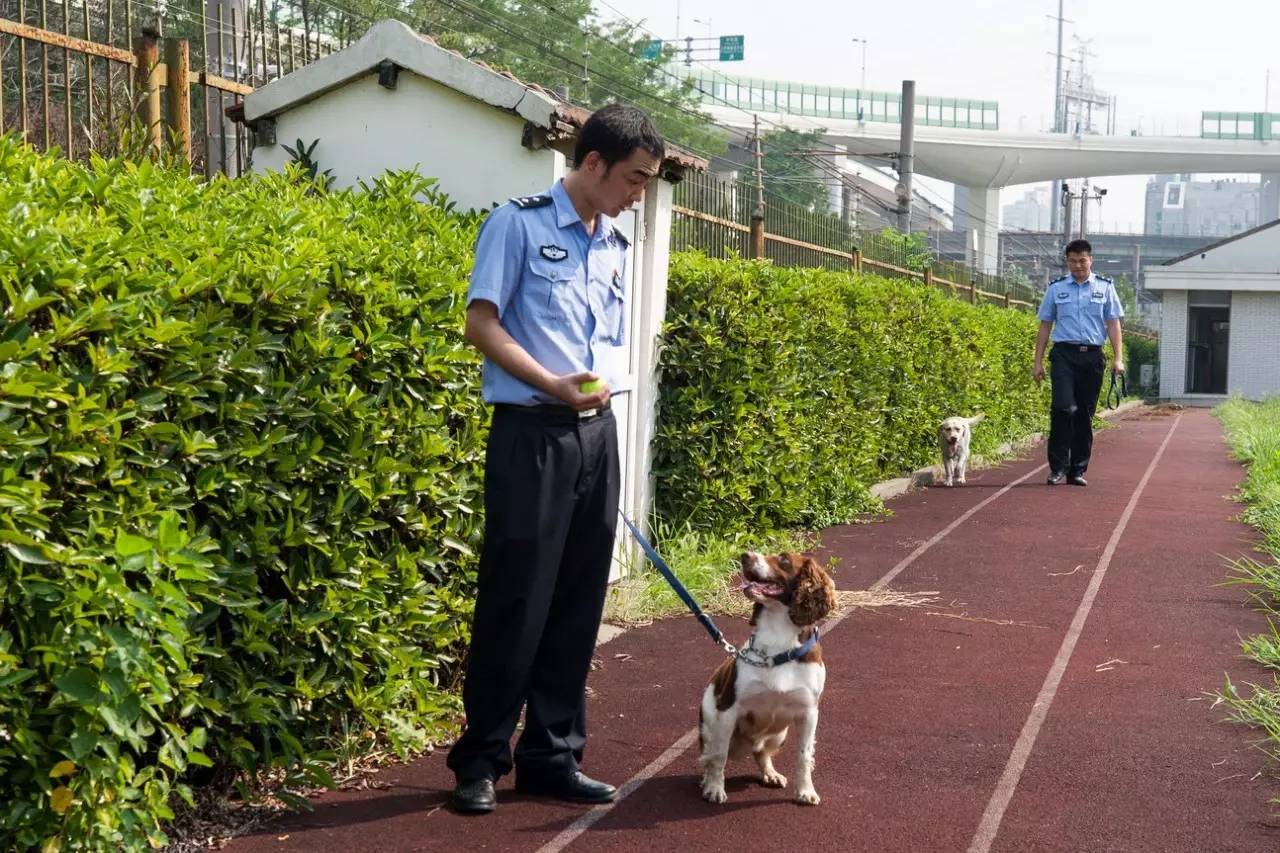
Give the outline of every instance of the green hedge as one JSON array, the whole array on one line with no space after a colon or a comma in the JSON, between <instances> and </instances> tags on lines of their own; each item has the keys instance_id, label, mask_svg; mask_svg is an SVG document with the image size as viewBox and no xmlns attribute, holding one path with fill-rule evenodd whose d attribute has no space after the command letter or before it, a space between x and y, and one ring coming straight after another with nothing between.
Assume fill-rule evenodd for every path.
<instances>
[{"instance_id":1,"label":"green hedge","mask_svg":"<svg viewBox=\"0 0 1280 853\"><path fill-rule=\"evenodd\" d=\"M1048 381L1038 390L1030 380L1037 321L1029 314L961 302L930 288L908 282L807 269L789 269L742 260L716 261L690 253L673 257L663 346L660 421L655 447L658 513L675 524L716 532L822 526L844 521L875 504L867 489L870 484L937 461L936 426L947 416L985 412L987 419L975 429L974 449L981 454L1047 426Z\"/></svg>"},{"instance_id":2,"label":"green hedge","mask_svg":"<svg viewBox=\"0 0 1280 853\"><path fill-rule=\"evenodd\" d=\"M467 631L480 510L483 418L476 353L461 339L462 306L476 219L453 213L420 178L393 175L366 194L319 195L299 176L208 183L146 164L95 161L89 168L36 153L0 137L0 609L0 848L133 849L163 842L163 823L190 782L283 766L297 778L324 779L321 750L343 729L375 732L399 750L420 746L457 707L445 684Z\"/></svg>"}]
</instances>

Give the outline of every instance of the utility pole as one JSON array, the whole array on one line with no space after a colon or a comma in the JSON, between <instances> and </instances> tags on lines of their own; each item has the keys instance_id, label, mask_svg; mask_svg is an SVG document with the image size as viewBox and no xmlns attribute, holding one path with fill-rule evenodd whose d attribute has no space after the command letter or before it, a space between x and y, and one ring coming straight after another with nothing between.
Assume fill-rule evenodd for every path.
<instances>
[{"instance_id":1,"label":"utility pole","mask_svg":"<svg viewBox=\"0 0 1280 853\"><path fill-rule=\"evenodd\" d=\"M1054 132L1059 133L1064 132L1063 121L1062 77L1064 5L1064 0L1059 0L1058 4L1057 27L1057 43L1055 81L1055 100L1054 113L1055 119Z\"/></svg>"},{"instance_id":2,"label":"utility pole","mask_svg":"<svg viewBox=\"0 0 1280 853\"><path fill-rule=\"evenodd\" d=\"M753 115L753 141L755 165L756 189L756 203L752 214L750 230L751 259L763 259L765 255L765 241L764 222L765 204L763 190L763 156L758 115Z\"/></svg>"},{"instance_id":3,"label":"utility pole","mask_svg":"<svg viewBox=\"0 0 1280 853\"><path fill-rule=\"evenodd\" d=\"M1083 239L1086 238L1088 233L1087 224L1089 193L1089 181L1086 177L1083 182L1080 197L1080 218L1079 237Z\"/></svg>"},{"instance_id":4,"label":"utility pole","mask_svg":"<svg viewBox=\"0 0 1280 853\"><path fill-rule=\"evenodd\" d=\"M866 79L866 55L868 40L864 38L854 38L850 40L855 43L860 43L862 48L861 57L861 62L860 93L865 91Z\"/></svg>"},{"instance_id":5,"label":"utility pole","mask_svg":"<svg viewBox=\"0 0 1280 853\"><path fill-rule=\"evenodd\" d=\"M1060 206L1064 208L1063 229L1063 244L1064 248L1072 239L1072 234L1073 214L1072 205L1074 197L1067 182L1063 181L1061 184L1061 197Z\"/></svg>"},{"instance_id":6,"label":"utility pole","mask_svg":"<svg viewBox=\"0 0 1280 853\"><path fill-rule=\"evenodd\" d=\"M1089 180L1085 179L1082 190L1079 196L1081 205L1080 214L1080 238L1087 238L1088 231L1087 224L1088 203L1091 201L1097 201L1101 202L1102 198L1107 194L1107 190L1103 188L1099 188L1095 194L1090 195Z\"/></svg>"},{"instance_id":7,"label":"utility pole","mask_svg":"<svg viewBox=\"0 0 1280 853\"><path fill-rule=\"evenodd\" d=\"M899 181L897 186L898 206L898 228L904 234L909 234L911 225L912 180L913 173L914 139L915 85L914 80L903 80L902 87L900 125L901 129L898 162Z\"/></svg>"},{"instance_id":8,"label":"utility pole","mask_svg":"<svg viewBox=\"0 0 1280 853\"><path fill-rule=\"evenodd\" d=\"M1058 133L1065 132L1065 123L1063 94L1062 90L1063 78L1063 48L1064 0L1058 0L1058 13L1056 17L1057 27L1057 44L1055 74L1054 117L1054 123L1053 132ZM1051 218L1050 231L1057 230L1059 208L1051 205Z\"/></svg>"}]
</instances>

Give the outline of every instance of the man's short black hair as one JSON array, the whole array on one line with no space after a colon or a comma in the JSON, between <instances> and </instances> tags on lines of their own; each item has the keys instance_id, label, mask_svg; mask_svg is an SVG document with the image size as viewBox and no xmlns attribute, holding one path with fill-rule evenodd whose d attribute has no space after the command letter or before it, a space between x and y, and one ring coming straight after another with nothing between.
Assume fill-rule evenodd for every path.
<instances>
[{"instance_id":1,"label":"man's short black hair","mask_svg":"<svg viewBox=\"0 0 1280 853\"><path fill-rule=\"evenodd\" d=\"M603 107L594 112L579 132L574 153L574 168L580 167L590 152L597 151L608 165L612 166L628 158L638 148L648 152L660 160L665 156L664 142L647 114L636 107L615 103Z\"/></svg>"},{"instance_id":2,"label":"man's short black hair","mask_svg":"<svg viewBox=\"0 0 1280 853\"><path fill-rule=\"evenodd\" d=\"M1076 239L1069 242L1065 248L1064 252L1064 256L1073 253L1084 253L1092 256L1092 247L1089 241L1085 239Z\"/></svg>"}]
</instances>

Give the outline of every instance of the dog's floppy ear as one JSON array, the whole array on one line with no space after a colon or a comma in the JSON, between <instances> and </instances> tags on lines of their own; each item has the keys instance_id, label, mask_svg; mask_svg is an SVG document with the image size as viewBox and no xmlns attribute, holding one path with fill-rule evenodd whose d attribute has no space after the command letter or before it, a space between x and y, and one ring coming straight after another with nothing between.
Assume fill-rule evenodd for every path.
<instances>
[{"instance_id":1,"label":"dog's floppy ear","mask_svg":"<svg viewBox=\"0 0 1280 853\"><path fill-rule=\"evenodd\" d=\"M789 612L790 619L794 624L802 626L814 624L826 616L835 606L835 590L833 581L812 558L806 556L795 579Z\"/></svg>"}]
</instances>

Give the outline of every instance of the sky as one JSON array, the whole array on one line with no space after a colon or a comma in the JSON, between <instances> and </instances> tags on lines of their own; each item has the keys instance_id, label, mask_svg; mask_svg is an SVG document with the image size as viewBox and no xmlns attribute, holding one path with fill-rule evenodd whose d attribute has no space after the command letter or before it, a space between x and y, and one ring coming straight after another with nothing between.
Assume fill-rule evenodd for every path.
<instances>
[{"instance_id":1,"label":"sky","mask_svg":"<svg viewBox=\"0 0 1280 853\"><path fill-rule=\"evenodd\" d=\"M744 35L744 61L708 63L723 73L857 88L861 76L862 46L852 39L866 39L866 88L899 92L903 79L915 79L917 94L999 101L1001 130L1034 132L1051 128L1053 109L1058 0L917 0L889 3L789 0L784 4L730 0L593 0L601 19L630 18L660 38ZM1200 111L1280 111L1280 2L1269 0L1064 0L1064 54L1076 58L1080 39L1087 42L1088 67L1097 88L1117 97L1116 132L1126 136L1134 129L1145 135L1199 135ZM1094 184L1109 189L1100 211L1091 210L1090 219L1107 230L1141 230L1146 176L1098 178ZM1000 202L1009 204L1031 187L1006 188ZM951 199L948 185L926 181L931 188Z\"/></svg>"}]
</instances>

